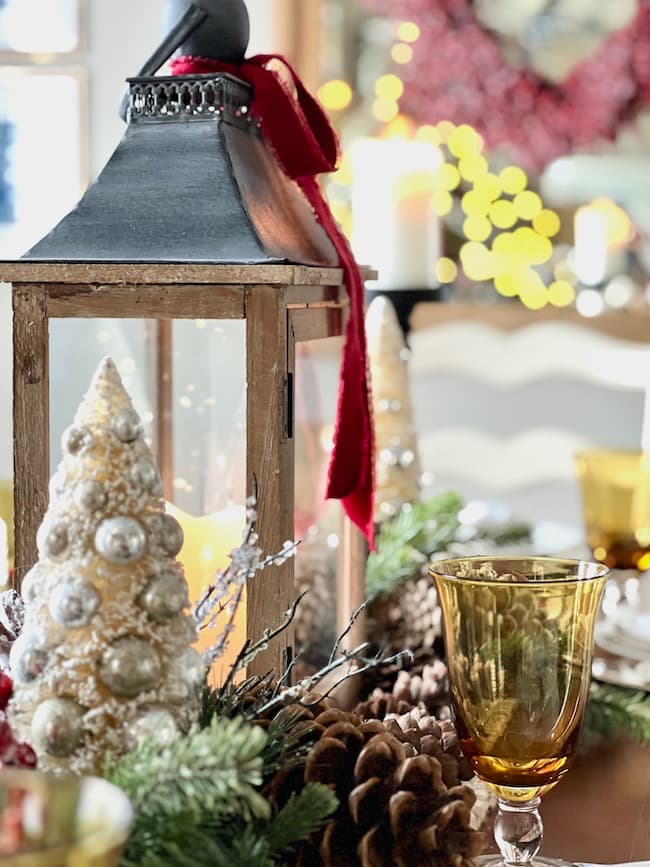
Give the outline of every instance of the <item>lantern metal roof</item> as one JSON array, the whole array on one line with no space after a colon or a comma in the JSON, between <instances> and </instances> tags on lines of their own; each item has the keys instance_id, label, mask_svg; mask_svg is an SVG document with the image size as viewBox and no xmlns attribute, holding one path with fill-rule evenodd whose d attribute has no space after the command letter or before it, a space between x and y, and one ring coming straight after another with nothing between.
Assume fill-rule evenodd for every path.
<instances>
[{"instance_id":1,"label":"lantern metal roof","mask_svg":"<svg viewBox=\"0 0 650 867\"><path fill-rule=\"evenodd\" d=\"M242 264L291 263L328 266L337 264L337 254L298 185L284 174L250 113L252 91L247 84L228 74L130 78L128 125L124 137L101 174L76 207L23 258L34 262Z\"/></svg>"}]
</instances>

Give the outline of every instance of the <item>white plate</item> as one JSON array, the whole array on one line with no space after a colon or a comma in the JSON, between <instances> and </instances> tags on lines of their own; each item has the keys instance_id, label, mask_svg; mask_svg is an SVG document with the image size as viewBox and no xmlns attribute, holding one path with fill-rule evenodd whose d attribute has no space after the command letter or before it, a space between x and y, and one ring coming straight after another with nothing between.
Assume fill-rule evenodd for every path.
<instances>
[{"instance_id":1,"label":"white plate","mask_svg":"<svg viewBox=\"0 0 650 867\"><path fill-rule=\"evenodd\" d=\"M635 610L626 606L621 606L607 618L597 623L595 633L595 642L600 648L614 654L639 662L644 662L650 660L650 613Z\"/></svg>"},{"instance_id":2,"label":"white plate","mask_svg":"<svg viewBox=\"0 0 650 867\"><path fill-rule=\"evenodd\" d=\"M650 691L650 661L637 662L619 657L611 658L596 656L593 661L592 672L595 679L601 682L632 689Z\"/></svg>"}]
</instances>

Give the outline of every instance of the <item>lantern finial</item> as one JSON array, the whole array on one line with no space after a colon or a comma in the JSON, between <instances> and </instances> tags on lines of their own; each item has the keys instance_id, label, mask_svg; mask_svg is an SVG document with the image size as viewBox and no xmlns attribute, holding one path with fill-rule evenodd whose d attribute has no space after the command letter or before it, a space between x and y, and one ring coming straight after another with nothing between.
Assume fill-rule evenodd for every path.
<instances>
[{"instance_id":1,"label":"lantern finial","mask_svg":"<svg viewBox=\"0 0 650 867\"><path fill-rule=\"evenodd\" d=\"M183 54L239 65L244 59L250 37L250 21L244 0L166 0L166 19L169 29L168 34L140 70L138 77L149 77L154 75L171 57L178 50ZM120 108L120 115L125 121L128 109L128 95L123 98Z\"/></svg>"}]
</instances>

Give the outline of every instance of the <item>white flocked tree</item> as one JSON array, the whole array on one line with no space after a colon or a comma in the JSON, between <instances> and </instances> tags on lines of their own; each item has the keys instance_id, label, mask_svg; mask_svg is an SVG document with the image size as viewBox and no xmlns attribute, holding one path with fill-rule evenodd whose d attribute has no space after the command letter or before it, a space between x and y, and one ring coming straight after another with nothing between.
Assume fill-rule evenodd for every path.
<instances>
[{"instance_id":1,"label":"white flocked tree","mask_svg":"<svg viewBox=\"0 0 650 867\"><path fill-rule=\"evenodd\" d=\"M205 666L191 646L196 639L195 624L187 612L188 594L183 569L175 559L183 544L182 530L175 519L165 513L160 475L143 434L142 425L111 359L103 360L72 424L63 436L63 459L51 483L50 504L38 537L39 559L22 584L26 610L24 631L12 650L10 662L16 685L10 711L13 725L37 750L42 770L81 773L102 772L108 752L116 757L132 748L142 737L155 732L163 741L177 730L185 730L197 719Z\"/></svg>"}]
</instances>

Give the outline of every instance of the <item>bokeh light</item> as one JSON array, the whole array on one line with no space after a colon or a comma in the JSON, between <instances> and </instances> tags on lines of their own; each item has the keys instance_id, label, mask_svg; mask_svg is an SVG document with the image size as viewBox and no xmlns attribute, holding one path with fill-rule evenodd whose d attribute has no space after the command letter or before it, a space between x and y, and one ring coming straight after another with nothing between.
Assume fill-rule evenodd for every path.
<instances>
[{"instance_id":1,"label":"bokeh light","mask_svg":"<svg viewBox=\"0 0 650 867\"><path fill-rule=\"evenodd\" d=\"M633 299L636 291L636 285L633 279L626 274L615 275L604 290L604 299L607 305L612 308L617 309L625 308Z\"/></svg>"},{"instance_id":2,"label":"bokeh light","mask_svg":"<svg viewBox=\"0 0 650 867\"><path fill-rule=\"evenodd\" d=\"M389 74L383 75L375 82L375 92L378 98L383 100L396 102L403 94L404 86L400 78L396 74Z\"/></svg>"},{"instance_id":3,"label":"bokeh light","mask_svg":"<svg viewBox=\"0 0 650 867\"><path fill-rule=\"evenodd\" d=\"M401 65L407 64L413 59L413 48L409 45L401 42L394 45L391 50L391 56L394 62Z\"/></svg>"},{"instance_id":4,"label":"bokeh light","mask_svg":"<svg viewBox=\"0 0 650 867\"><path fill-rule=\"evenodd\" d=\"M536 231L543 236L551 238L558 234L561 228L561 221L559 215L555 212L549 209L542 209L533 219L533 226Z\"/></svg>"},{"instance_id":5,"label":"bokeh light","mask_svg":"<svg viewBox=\"0 0 650 867\"><path fill-rule=\"evenodd\" d=\"M484 244L476 242L468 242L461 247L460 253L460 257L464 272L470 280L482 281L489 280L492 276L492 270L491 255L488 249Z\"/></svg>"},{"instance_id":6,"label":"bokeh light","mask_svg":"<svg viewBox=\"0 0 650 867\"><path fill-rule=\"evenodd\" d=\"M498 228L506 229L514 226L517 221L517 214L511 201L500 199L493 203L489 209L489 216L494 225Z\"/></svg>"},{"instance_id":7,"label":"bokeh light","mask_svg":"<svg viewBox=\"0 0 650 867\"><path fill-rule=\"evenodd\" d=\"M524 220L532 220L543 210L543 204L539 195L531 190L525 190L515 196L513 204L518 217Z\"/></svg>"},{"instance_id":8,"label":"bokeh light","mask_svg":"<svg viewBox=\"0 0 650 867\"><path fill-rule=\"evenodd\" d=\"M379 98L374 101L372 108L372 112L376 119L384 123L388 123L398 116L399 112L399 107L397 102L381 98Z\"/></svg>"},{"instance_id":9,"label":"bokeh light","mask_svg":"<svg viewBox=\"0 0 650 867\"><path fill-rule=\"evenodd\" d=\"M559 280L551 283L549 287L549 299L551 304L557 307L566 307L572 304L576 297L576 293L572 284L565 280Z\"/></svg>"},{"instance_id":10,"label":"bokeh light","mask_svg":"<svg viewBox=\"0 0 650 867\"><path fill-rule=\"evenodd\" d=\"M405 115L400 113L392 120L388 123L382 132L381 137L385 139L390 138L395 138L410 139L413 128L413 122Z\"/></svg>"},{"instance_id":11,"label":"bokeh light","mask_svg":"<svg viewBox=\"0 0 650 867\"><path fill-rule=\"evenodd\" d=\"M627 213L613 201L607 198L596 198L591 203L578 209L576 216L582 212L588 212L599 215L605 228L607 244L612 247L623 247L630 243L634 236L634 227Z\"/></svg>"},{"instance_id":12,"label":"bokeh light","mask_svg":"<svg viewBox=\"0 0 650 867\"><path fill-rule=\"evenodd\" d=\"M521 192L526 188L528 181L526 174L521 168L514 166L508 166L500 172L499 178L503 191L511 196Z\"/></svg>"},{"instance_id":13,"label":"bokeh light","mask_svg":"<svg viewBox=\"0 0 650 867\"><path fill-rule=\"evenodd\" d=\"M488 239L492 233L493 228L491 223L486 217L478 215L471 215L466 218L463 225L463 230L466 237L471 241L484 241Z\"/></svg>"},{"instance_id":14,"label":"bokeh light","mask_svg":"<svg viewBox=\"0 0 650 867\"><path fill-rule=\"evenodd\" d=\"M514 239L516 244L516 248L524 259L531 264L536 265L540 265L549 260L552 256L553 250L551 242L546 238L538 234L531 227L520 227L514 231Z\"/></svg>"},{"instance_id":15,"label":"bokeh light","mask_svg":"<svg viewBox=\"0 0 650 867\"><path fill-rule=\"evenodd\" d=\"M471 190L464 194L461 200L461 206L464 212L469 216L483 216L487 215L490 208L490 201L474 190Z\"/></svg>"},{"instance_id":16,"label":"bokeh light","mask_svg":"<svg viewBox=\"0 0 650 867\"><path fill-rule=\"evenodd\" d=\"M604 301L601 293L594 289L583 289L578 294L576 300L576 308L581 315L589 318L598 316L604 311Z\"/></svg>"},{"instance_id":17,"label":"bokeh light","mask_svg":"<svg viewBox=\"0 0 650 867\"><path fill-rule=\"evenodd\" d=\"M421 28L414 22L406 21L400 23L397 29L397 34L399 39L404 42L414 42L418 40L421 34Z\"/></svg>"},{"instance_id":18,"label":"bokeh light","mask_svg":"<svg viewBox=\"0 0 650 867\"><path fill-rule=\"evenodd\" d=\"M436 213L441 217L445 216L451 212L454 203L451 193L445 190L439 189L432 194L432 205Z\"/></svg>"},{"instance_id":19,"label":"bokeh light","mask_svg":"<svg viewBox=\"0 0 650 867\"><path fill-rule=\"evenodd\" d=\"M456 126L453 122L444 120L437 123L436 127L440 136L441 143L446 143L455 130Z\"/></svg>"},{"instance_id":20,"label":"bokeh light","mask_svg":"<svg viewBox=\"0 0 650 867\"><path fill-rule=\"evenodd\" d=\"M416 141L426 142L437 146L441 144L441 136L439 131L436 126L429 124L421 125L416 131L415 136Z\"/></svg>"},{"instance_id":21,"label":"bokeh light","mask_svg":"<svg viewBox=\"0 0 650 867\"><path fill-rule=\"evenodd\" d=\"M477 179L474 184L474 190L483 197L492 201L498 199L502 191L501 185L499 179L495 174L488 172Z\"/></svg>"},{"instance_id":22,"label":"bokeh light","mask_svg":"<svg viewBox=\"0 0 650 867\"><path fill-rule=\"evenodd\" d=\"M475 153L475 155L465 156L458 160L458 169L463 179L469 181L476 181L482 176L488 174L488 163L484 156Z\"/></svg>"},{"instance_id":23,"label":"bokeh light","mask_svg":"<svg viewBox=\"0 0 650 867\"><path fill-rule=\"evenodd\" d=\"M483 140L479 133L474 130L471 126L464 124L457 127L449 137L447 144L450 152L459 159L480 155L483 148Z\"/></svg>"},{"instance_id":24,"label":"bokeh light","mask_svg":"<svg viewBox=\"0 0 650 867\"><path fill-rule=\"evenodd\" d=\"M442 284L446 284L454 282L458 274L458 268L455 262L451 259L447 257L442 257L438 262L436 266L436 279Z\"/></svg>"},{"instance_id":25,"label":"bokeh light","mask_svg":"<svg viewBox=\"0 0 650 867\"><path fill-rule=\"evenodd\" d=\"M539 274L531 268L522 267L515 276L520 299L525 306L532 310L538 310L543 308L549 301L549 292Z\"/></svg>"},{"instance_id":26,"label":"bokeh light","mask_svg":"<svg viewBox=\"0 0 650 867\"><path fill-rule=\"evenodd\" d=\"M327 81L318 90L317 95L319 100L326 109L332 111L343 111L351 104L353 96L353 91L349 84L341 79Z\"/></svg>"},{"instance_id":27,"label":"bokeh light","mask_svg":"<svg viewBox=\"0 0 650 867\"><path fill-rule=\"evenodd\" d=\"M518 295L518 289L512 274L503 274L495 276L494 281L495 287L499 293L505 297L514 297Z\"/></svg>"},{"instance_id":28,"label":"bokeh light","mask_svg":"<svg viewBox=\"0 0 650 867\"><path fill-rule=\"evenodd\" d=\"M440 188L449 191L456 189L461 182L461 178L457 168L449 163L443 163L437 173L437 182Z\"/></svg>"}]
</instances>

